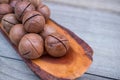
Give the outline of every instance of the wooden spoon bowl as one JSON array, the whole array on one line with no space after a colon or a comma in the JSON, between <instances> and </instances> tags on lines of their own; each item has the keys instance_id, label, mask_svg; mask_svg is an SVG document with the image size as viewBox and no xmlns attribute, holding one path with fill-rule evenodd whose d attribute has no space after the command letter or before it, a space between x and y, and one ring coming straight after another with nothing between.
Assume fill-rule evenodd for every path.
<instances>
[{"instance_id":1,"label":"wooden spoon bowl","mask_svg":"<svg viewBox=\"0 0 120 80\"><path fill-rule=\"evenodd\" d=\"M22 57L19 52L18 53L23 59L24 61L34 73L38 75L41 79L46 80L73 80L78 78L83 75L83 73L87 71L87 70L91 64L92 63L92 59L93 51L90 46L81 39L71 31L67 29L64 27L63 27L52 20L51 19L47 21L47 24L54 27L58 32L66 36L68 39L70 43L70 48L68 52L64 57L58 58L54 58L48 55L43 56L38 59L34 60L29 60ZM8 35L1 26L0 29L0 30L6 38L8 40L9 40L11 44L11 42L8 37ZM17 51L17 46L12 45Z\"/></svg>"}]
</instances>

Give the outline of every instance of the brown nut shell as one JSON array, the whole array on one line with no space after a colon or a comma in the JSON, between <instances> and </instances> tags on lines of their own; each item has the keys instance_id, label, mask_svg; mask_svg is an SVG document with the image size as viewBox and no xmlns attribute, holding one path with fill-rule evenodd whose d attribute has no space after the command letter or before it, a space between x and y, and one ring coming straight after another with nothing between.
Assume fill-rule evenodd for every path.
<instances>
[{"instance_id":1,"label":"brown nut shell","mask_svg":"<svg viewBox=\"0 0 120 80\"><path fill-rule=\"evenodd\" d=\"M45 19L44 18L39 12L35 11L30 11L28 12L24 15L23 20L22 22L24 26L26 31L28 32L35 33L39 33L44 29L45 23Z\"/></svg>"},{"instance_id":2,"label":"brown nut shell","mask_svg":"<svg viewBox=\"0 0 120 80\"><path fill-rule=\"evenodd\" d=\"M18 2L22 0L11 0L10 3L11 7L15 8L15 7L17 3Z\"/></svg>"},{"instance_id":3,"label":"brown nut shell","mask_svg":"<svg viewBox=\"0 0 120 80\"><path fill-rule=\"evenodd\" d=\"M57 33L56 33L49 35L45 40L45 47L49 55L53 56L54 57L60 57L64 56L67 52L69 48L69 43L68 39L64 36Z\"/></svg>"},{"instance_id":4,"label":"brown nut shell","mask_svg":"<svg viewBox=\"0 0 120 80\"><path fill-rule=\"evenodd\" d=\"M8 4L0 4L0 14L3 15L10 13L14 12L13 11L12 7Z\"/></svg>"},{"instance_id":5,"label":"brown nut shell","mask_svg":"<svg viewBox=\"0 0 120 80\"><path fill-rule=\"evenodd\" d=\"M5 3L9 3L9 0L0 0L0 4L3 3L1 4Z\"/></svg>"},{"instance_id":6,"label":"brown nut shell","mask_svg":"<svg viewBox=\"0 0 120 80\"><path fill-rule=\"evenodd\" d=\"M6 14L2 19L2 23L1 23L4 28L5 29L8 34L10 30L14 25L19 23L16 18L15 14Z\"/></svg>"},{"instance_id":7,"label":"brown nut shell","mask_svg":"<svg viewBox=\"0 0 120 80\"><path fill-rule=\"evenodd\" d=\"M41 0L28 0L36 7L41 4Z\"/></svg>"},{"instance_id":8,"label":"brown nut shell","mask_svg":"<svg viewBox=\"0 0 120 80\"><path fill-rule=\"evenodd\" d=\"M53 33L56 33L57 32L56 29L51 26L47 24L46 24L44 28L44 29L40 34L43 38L44 39L49 35Z\"/></svg>"},{"instance_id":9,"label":"brown nut shell","mask_svg":"<svg viewBox=\"0 0 120 80\"><path fill-rule=\"evenodd\" d=\"M26 33L26 30L25 32L24 28L22 24L18 24L14 26L13 26L10 31L9 35L11 42L17 46L18 46L19 43L21 39Z\"/></svg>"},{"instance_id":10,"label":"brown nut shell","mask_svg":"<svg viewBox=\"0 0 120 80\"><path fill-rule=\"evenodd\" d=\"M37 34L31 33L32 34L28 34L24 36L21 40L19 44L19 50L22 56L28 59L36 59L40 57L41 56L42 56L44 48L43 46L44 46L43 42L44 43L42 38L40 38L42 37Z\"/></svg>"},{"instance_id":11,"label":"brown nut shell","mask_svg":"<svg viewBox=\"0 0 120 80\"><path fill-rule=\"evenodd\" d=\"M2 18L2 17L7 14L10 13L14 12L13 11L12 7L10 5L6 4L0 4L0 22Z\"/></svg>"},{"instance_id":12,"label":"brown nut shell","mask_svg":"<svg viewBox=\"0 0 120 80\"><path fill-rule=\"evenodd\" d=\"M35 9L35 8L30 2L26 1L21 1L17 3L15 9L15 14L18 20L21 21L22 21L24 14L29 11L34 11Z\"/></svg>"},{"instance_id":13,"label":"brown nut shell","mask_svg":"<svg viewBox=\"0 0 120 80\"><path fill-rule=\"evenodd\" d=\"M50 14L51 14L50 10L48 6L41 4L43 5L39 5L37 8L37 11L41 13L44 17L46 21L50 18Z\"/></svg>"}]
</instances>

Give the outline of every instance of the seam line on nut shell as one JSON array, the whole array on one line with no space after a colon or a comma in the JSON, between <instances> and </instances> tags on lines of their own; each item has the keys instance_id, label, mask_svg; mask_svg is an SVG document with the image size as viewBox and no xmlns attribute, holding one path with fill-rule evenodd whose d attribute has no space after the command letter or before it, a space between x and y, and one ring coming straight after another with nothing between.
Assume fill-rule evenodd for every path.
<instances>
[{"instance_id":1,"label":"seam line on nut shell","mask_svg":"<svg viewBox=\"0 0 120 80\"><path fill-rule=\"evenodd\" d=\"M38 55L38 51L37 50L33 45L29 39L29 38L26 37L27 39L30 43L37 53Z\"/></svg>"},{"instance_id":2,"label":"seam line on nut shell","mask_svg":"<svg viewBox=\"0 0 120 80\"><path fill-rule=\"evenodd\" d=\"M30 2L23 11L19 17L20 18L21 18L26 9L32 4Z\"/></svg>"},{"instance_id":3,"label":"seam line on nut shell","mask_svg":"<svg viewBox=\"0 0 120 80\"><path fill-rule=\"evenodd\" d=\"M30 53L30 51L27 52L22 55L26 55Z\"/></svg>"},{"instance_id":4,"label":"seam line on nut shell","mask_svg":"<svg viewBox=\"0 0 120 80\"><path fill-rule=\"evenodd\" d=\"M4 21L9 23L13 25L15 25L15 24L8 21L4 19L1 19Z\"/></svg>"},{"instance_id":5,"label":"seam line on nut shell","mask_svg":"<svg viewBox=\"0 0 120 80\"><path fill-rule=\"evenodd\" d=\"M34 15L25 20L26 21L22 24L25 25L25 23L31 19L32 18L36 16L42 16L39 14L35 14L37 15Z\"/></svg>"},{"instance_id":6,"label":"seam line on nut shell","mask_svg":"<svg viewBox=\"0 0 120 80\"><path fill-rule=\"evenodd\" d=\"M67 53L67 48L62 41L55 37L56 36L48 35L53 37L62 43L66 50Z\"/></svg>"},{"instance_id":7,"label":"seam line on nut shell","mask_svg":"<svg viewBox=\"0 0 120 80\"><path fill-rule=\"evenodd\" d=\"M52 43L50 44L56 44L60 42L58 41L59 42L54 43L56 42ZM64 41L69 41L67 40L61 40Z\"/></svg>"}]
</instances>

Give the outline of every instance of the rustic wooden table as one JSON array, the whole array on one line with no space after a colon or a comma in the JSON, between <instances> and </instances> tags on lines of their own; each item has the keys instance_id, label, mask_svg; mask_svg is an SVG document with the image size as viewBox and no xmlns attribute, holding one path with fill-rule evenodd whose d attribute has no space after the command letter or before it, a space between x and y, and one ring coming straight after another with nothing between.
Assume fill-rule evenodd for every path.
<instances>
[{"instance_id":1,"label":"rustic wooden table","mask_svg":"<svg viewBox=\"0 0 120 80\"><path fill-rule=\"evenodd\" d=\"M77 3L77 6L73 6L67 5L61 3L53 2L48 1L50 2L45 1L46 4L50 7L52 11L52 16L50 17L60 24L68 28L74 32L80 37L84 40L93 48L94 52L94 54L93 59L94 59L93 63L87 72L80 78L77 80L120 80L120 65L119 67L120 61L120 16L120 6L117 5L120 4L120 1L118 0L114 0L115 2L111 2L109 6L105 7L107 5L102 5L104 6L104 10L102 7L99 7L95 8L95 6L90 7L86 6L79 6ZM0 32L0 80L39 80L39 79L27 66L17 54L16 52L11 46L5 39L4 37ZM109 0L111 1L113 1L113 0Z\"/></svg>"}]
</instances>

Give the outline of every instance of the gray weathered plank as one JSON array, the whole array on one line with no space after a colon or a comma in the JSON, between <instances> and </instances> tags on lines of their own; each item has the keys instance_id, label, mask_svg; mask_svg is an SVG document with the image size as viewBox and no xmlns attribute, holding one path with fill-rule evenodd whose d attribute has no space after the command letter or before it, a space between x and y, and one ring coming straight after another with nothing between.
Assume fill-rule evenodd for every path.
<instances>
[{"instance_id":1,"label":"gray weathered plank","mask_svg":"<svg viewBox=\"0 0 120 80\"><path fill-rule=\"evenodd\" d=\"M120 19L120 15L117 15L113 13L103 12L92 9L87 9L72 7L59 4L49 3L46 2L46 4L50 7L52 11L52 15L51 18L68 28L74 32L83 39L91 45L94 50L94 61L88 72L94 74L109 77L113 78L120 79L120 68L118 65L120 62L119 58L120 58L119 50L120 48L120 42L119 44L120 38L120 22L119 24ZM0 33L0 55L14 58L19 59L20 59L18 55L17 56L15 51L13 51L13 50L8 43L2 36Z\"/></svg>"},{"instance_id":2,"label":"gray weathered plank","mask_svg":"<svg viewBox=\"0 0 120 80\"><path fill-rule=\"evenodd\" d=\"M1 32L0 34L0 56L4 56L13 58L17 59L21 59L18 55L16 51L15 51L13 47L11 47L11 45L2 34Z\"/></svg>"},{"instance_id":3,"label":"gray weathered plank","mask_svg":"<svg viewBox=\"0 0 120 80\"><path fill-rule=\"evenodd\" d=\"M87 10L79 8L75 8L68 6L61 5L57 4L57 7L58 9L55 8L56 5L48 4L51 7L52 11L52 18L56 21L65 26L74 32L91 45L94 51L94 59L93 63L88 72L96 74L101 75L118 79L120 79L120 68L118 65L120 62L119 58L120 58L119 50L120 48L120 42L119 44L120 38L120 15L117 15L113 13L103 12L95 10Z\"/></svg>"},{"instance_id":4,"label":"gray weathered plank","mask_svg":"<svg viewBox=\"0 0 120 80\"><path fill-rule=\"evenodd\" d=\"M119 13L120 11L120 0L71 0L73 1L67 0L42 0L45 1L54 2L63 4L68 5L76 6L81 7L92 9L96 9L106 11L112 12L116 12Z\"/></svg>"},{"instance_id":5,"label":"gray weathered plank","mask_svg":"<svg viewBox=\"0 0 120 80\"><path fill-rule=\"evenodd\" d=\"M0 64L1 62L0 67L0 80L40 80L40 77L39 79L36 75L35 76L33 72L31 72L31 71L26 65L23 61L20 61L6 58L0 57ZM91 75L86 74L84 75L80 78L76 80L111 80L109 79L103 78Z\"/></svg>"},{"instance_id":6,"label":"gray weathered plank","mask_svg":"<svg viewBox=\"0 0 120 80\"><path fill-rule=\"evenodd\" d=\"M27 66L23 61L14 60L6 58L0 57L0 64L1 62L0 67L0 77L1 79L0 80L39 80L39 79Z\"/></svg>"}]
</instances>

